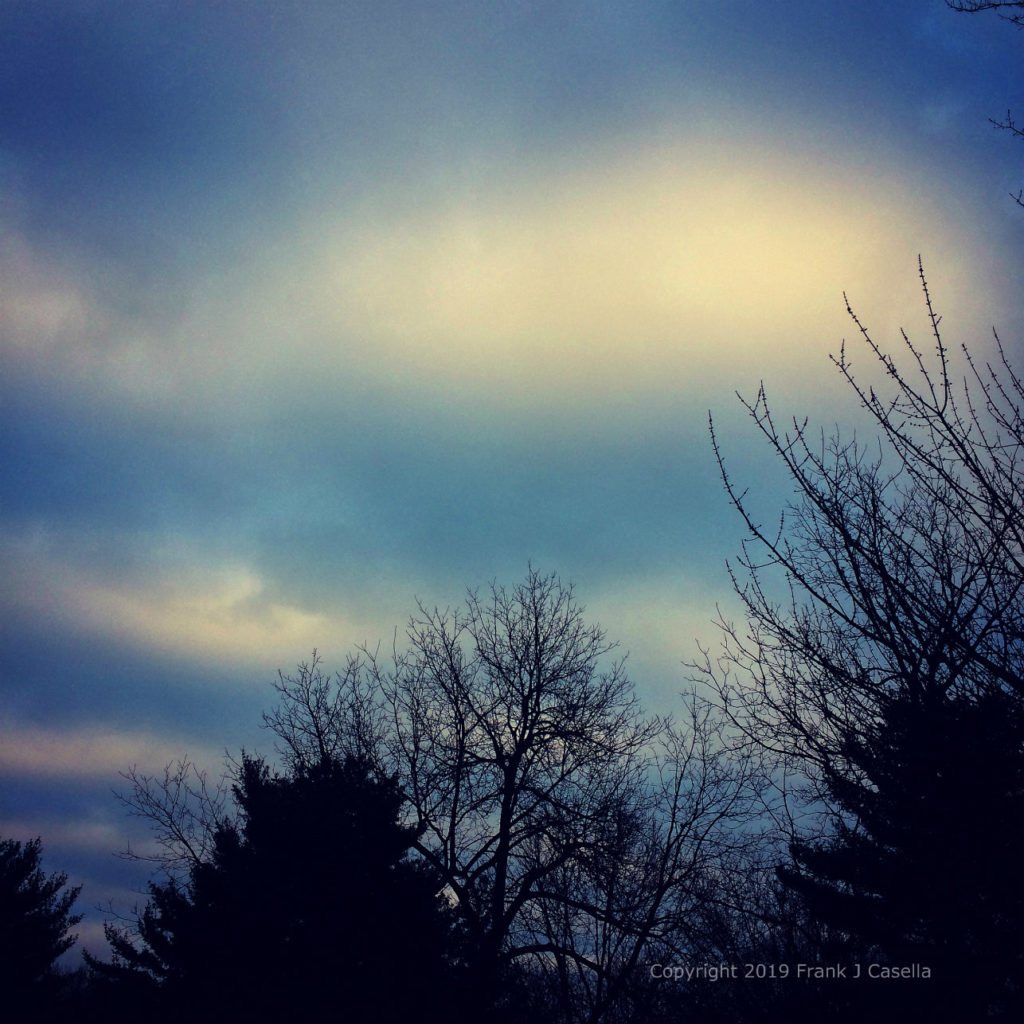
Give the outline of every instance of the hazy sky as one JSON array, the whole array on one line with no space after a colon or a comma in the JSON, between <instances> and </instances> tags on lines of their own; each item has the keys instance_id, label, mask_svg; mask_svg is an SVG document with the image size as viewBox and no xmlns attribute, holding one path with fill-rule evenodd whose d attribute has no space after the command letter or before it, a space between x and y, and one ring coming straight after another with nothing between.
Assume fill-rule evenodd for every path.
<instances>
[{"instance_id":1,"label":"hazy sky","mask_svg":"<svg viewBox=\"0 0 1024 1024\"><path fill-rule=\"evenodd\" d=\"M153 770L186 753L217 770L223 749L272 749L258 725L276 675L319 648L334 666L355 643L389 641L416 605L458 603L468 585L521 580L529 563L575 582L579 600L623 647L645 703L670 709L700 637L713 644L715 604L732 607L725 563L744 535L718 480L705 423L712 408L737 480L755 486L769 511L787 495L734 396L765 381L779 411L850 426L857 409L827 360L856 331L844 312L843 290L879 340L896 341L900 325L928 345L916 265L921 253L949 342L989 354L993 327L1024 363L1024 215L1007 196L1024 185L1024 149L987 123L1022 101L1022 36L994 17L955 15L939 0L731 0L296 2L0 0L0 551L4 560L0 649L0 835L44 838L45 866L84 884L81 910L111 898L124 911L146 874L111 855L136 831L110 793L129 764ZM100 914L90 912L82 939L98 953Z\"/></svg>"}]
</instances>

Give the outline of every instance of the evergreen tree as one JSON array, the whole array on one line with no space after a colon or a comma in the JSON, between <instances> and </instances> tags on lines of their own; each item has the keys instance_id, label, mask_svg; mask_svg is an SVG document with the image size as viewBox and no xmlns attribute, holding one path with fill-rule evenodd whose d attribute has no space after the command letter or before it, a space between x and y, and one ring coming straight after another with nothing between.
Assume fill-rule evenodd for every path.
<instances>
[{"instance_id":1,"label":"evergreen tree","mask_svg":"<svg viewBox=\"0 0 1024 1024\"><path fill-rule=\"evenodd\" d=\"M186 883L151 883L149 903L138 919L136 942L125 931L107 930L115 956L110 966L89 959L98 972L137 984L146 975L158 986L158 1006L171 1017L199 1005L213 1019L280 1020L292 1015L313 1019L343 1015L350 1021L430 1020L449 992L451 928L437 878L407 855L415 834L397 821L402 802L395 785L372 780L358 760L326 761L284 777L272 774L261 759L243 756L234 790L238 816L217 825L210 858L194 864Z\"/></svg>"},{"instance_id":2,"label":"evergreen tree","mask_svg":"<svg viewBox=\"0 0 1024 1024\"><path fill-rule=\"evenodd\" d=\"M65 890L67 875L63 872L46 875L41 868L41 840L37 838L25 843L12 839L0 840L0 991L5 1012L31 1011L37 1019L42 1019L53 1000L56 987L55 963L75 942L77 937L68 933L81 919L81 915L72 915L70 911L80 892L80 886Z\"/></svg>"},{"instance_id":3,"label":"evergreen tree","mask_svg":"<svg viewBox=\"0 0 1024 1024\"><path fill-rule=\"evenodd\" d=\"M1014 1019L1022 1010L1024 895L1019 876L1024 854L1024 762L1021 749L1022 724L1018 706L1000 695L988 695L978 700L892 701L868 736L850 739L848 756L866 772L862 782L833 772L829 784L836 803L847 812L830 841L793 843L794 866L779 869L781 880L801 896L811 914L848 940L833 947L847 961L863 957L893 966L927 967L932 977L895 991L920 1012L927 1006L932 1020L964 1021L976 1016ZM888 1012L895 1014L900 1004L888 990L882 1000Z\"/></svg>"},{"instance_id":4,"label":"evergreen tree","mask_svg":"<svg viewBox=\"0 0 1024 1024\"><path fill-rule=\"evenodd\" d=\"M792 861L779 872L826 931L820 955L928 968L932 977L889 986L862 985L853 1000L842 999L852 1020L927 1008L932 1020L1017 1019L1024 1011L1024 895L1018 865L1024 839L1024 387L1000 349L998 362L981 366L965 351L965 380L958 387L921 272L936 353L933 365L905 335L906 364L879 347L854 315L868 349L879 361L892 391L863 381L844 351L835 362L879 430L877 453L855 441L813 436L804 421L780 430L762 389L748 411L789 474L797 495L776 530L764 527L722 469L728 492L751 532L735 584L749 616L744 631L727 624L724 658L702 665L739 737L765 756L782 788L776 810L790 832Z\"/></svg>"}]
</instances>

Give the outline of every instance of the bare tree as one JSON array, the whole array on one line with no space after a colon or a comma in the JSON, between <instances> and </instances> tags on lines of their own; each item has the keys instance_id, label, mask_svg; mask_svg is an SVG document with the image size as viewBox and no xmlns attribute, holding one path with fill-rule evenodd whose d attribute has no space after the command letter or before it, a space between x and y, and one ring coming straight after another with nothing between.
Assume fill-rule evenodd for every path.
<instances>
[{"instance_id":1,"label":"bare tree","mask_svg":"<svg viewBox=\"0 0 1024 1024\"><path fill-rule=\"evenodd\" d=\"M206 772L199 769L187 756L166 766L161 776L146 775L133 766L120 775L131 787L115 793L130 815L148 821L156 845L152 852L141 853L128 847L120 856L153 864L170 880L181 881L197 866L209 859L218 824L224 819L230 786L227 773L212 787Z\"/></svg>"},{"instance_id":2,"label":"bare tree","mask_svg":"<svg viewBox=\"0 0 1024 1024\"><path fill-rule=\"evenodd\" d=\"M749 701L729 701L732 722L761 745L783 755L798 752L802 763L823 767L841 757L839 740L849 728L859 732L875 713L877 693L898 689L956 695L998 688L1020 694L1024 654L1020 639L1024 622L1024 422L1024 388L999 348L1000 364L978 367L964 347L967 375L958 394L925 279L919 266L936 352L934 369L906 335L902 336L912 370L903 369L871 337L851 309L851 316L896 392L891 398L860 381L844 348L834 362L880 430L875 451L837 435L813 437L805 420L784 431L776 425L763 386L753 402L742 402L791 478L797 498L784 512L776 530L762 526L729 476L712 426L713 443L730 500L742 516L750 535L733 577L750 619L749 637L729 628L731 657L724 664L738 667L763 697L755 715ZM765 582L774 568L786 578L785 600Z\"/></svg>"},{"instance_id":3,"label":"bare tree","mask_svg":"<svg viewBox=\"0 0 1024 1024\"><path fill-rule=\"evenodd\" d=\"M463 609L430 610L421 604L406 632L408 643L386 666L375 651L362 650L331 685L316 659L276 685L283 702L265 721L282 739L284 756L297 763L320 757L322 751L353 747L371 756L381 776L398 779L407 800L420 854L440 874L474 942L487 999L495 996L507 971L530 964L544 975L576 1019L598 1020L614 1005L647 944L677 924L686 891L693 892L714 840L743 803L742 783L711 751L717 739L711 718L700 712L683 732L643 716L621 660L606 662L614 647L600 627L587 625L571 587L534 571L510 591L493 583L486 595L470 591Z\"/></svg>"},{"instance_id":4,"label":"bare tree","mask_svg":"<svg viewBox=\"0 0 1024 1024\"><path fill-rule=\"evenodd\" d=\"M637 1020L646 991L647 970L654 957L673 963L698 960L709 951L707 927L710 908L729 898L724 882L724 866L757 840L757 832L749 830L757 806L758 766L748 758L733 758L723 731L723 720L699 694L684 694L686 715L683 725L667 722L647 758L646 782L613 808L598 842L581 857L565 864L544 886L545 898L532 905L524 924L532 934L533 945L522 949L536 953L536 968L544 975L556 1004L571 1007L573 1020Z\"/></svg>"},{"instance_id":5,"label":"bare tree","mask_svg":"<svg viewBox=\"0 0 1024 1024\"><path fill-rule=\"evenodd\" d=\"M299 663L295 675L287 675L279 671L275 687L281 699L273 712L263 714L264 725L273 731L282 745L278 750L292 771L333 763L347 755L380 765L387 731L387 724L378 689L374 683L377 657L362 653L349 657L343 670L333 675L324 670L321 656L314 648L310 661Z\"/></svg>"},{"instance_id":6,"label":"bare tree","mask_svg":"<svg viewBox=\"0 0 1024 1024\"><path fill-rule=\"evenodd\" d=\"M1018 26L1024 26L1024 3L1019 0L947 0L947 6L955 11L966 13L976 13L990 11L996 11L998 16Z\"/></svg>"},{"instance_id":7,"label":"bare tree","mask_svg":"<svg viewBox=\"0 0 1024 1024\"><path fill-rule=\"evenodd\" d=\"M867 352L879 362L888 389L866 384L844 348L834 362L879 430L876 446L810 432L806 419L777 427L763 388L745 406L770 449L785 468L796 494L774 529L761 525L746 494L733 484L712 427L712 437L727 492L750 532L732 579L748 615L743 629L725 622L722 657L706 655L700 667L736 732L748 745L775 759L780 822L790 831L794 863L782 874L829 923L889 951L925 951L960 982L939 987L954 1013L996 1012L1015 998L1013 978L1024 962L1019 936L1024 909L1019 882L1010 867L1022 853L1019 823L1024 784L1024 387L998 346L998 362L979 365L964 347L964 376L958 385L920 265L935 354L931 360L904 334L901 360L884 351L850 310ZM801 781L803 801L792 804L791 778ZM819 813L800 823L799 812L825 811L825 833ZM979 735L989 736L985 750L976 751Z\"/></svg>"}]
</instances>

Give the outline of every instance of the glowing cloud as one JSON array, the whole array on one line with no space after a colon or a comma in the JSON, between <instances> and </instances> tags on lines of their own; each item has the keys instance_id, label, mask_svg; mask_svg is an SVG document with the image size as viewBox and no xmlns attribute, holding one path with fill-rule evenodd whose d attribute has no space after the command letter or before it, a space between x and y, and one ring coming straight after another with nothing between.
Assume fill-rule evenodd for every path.
<instances>
[{"instance_id":1,"label":"glowing cloud","mask_svg":"<svg viewBox=\"0 0 1024 1024\"><path fill-rule=\"evenodd\" d=\"M9 556L11 590L22 609L95 635L112 638L138 648L240 664L289 665L301 654L340 634L347 639L380 634L364 625L362 630L347 620L342 610L332 609L314 613L269 595L265 581L252 569L243 565L208 565L198 553L192 558L182 552L157 558L143 572L120 579L97 573L46 551L31 542L16 541L5 545Z\"/></svg>"},{"instance_id":2,"label":"glowing cloud","mask_svg":"<svg viewBox=\"0 0 1024 1024\"><path fill-rule=\"evenodd\" d=\"M840 295L851 288L892 331L918 304L913 264L922 250L942 282L942 305L987 326L1001 305L984 279L984 259L966 239L966 210L915 190L903 169L881 158L866 172L862 158L845 167L842 142L796 143L788 156L768 156L770 141L747 137L742 146L695 141L596 152L585 167L555 159L514 168L484 189L416 202L412 191L379 199L372 213L320 209L290 235L267 243L251 260L198 284L176 324L113 322L106 337L75 338L63 321L96 322L74 290L54 285L38 305L30 281L12 299L15 309L37 308L36 334L52 321L45 363L21 351L44 374L83 373L95 387L135 402L178 408L200 418L247 414L281 403L378 394L477 408L497 403L515 413L555 399L566 418L602 407L612 397L665 399L736 378L738 367L766 376L820 365L849 330Z\"/></svg>"},{"instance_id":3,"label":"glowing cloud","mask_svg":"<svg viewBox=\"0 0 1024 1024\"><path fill-rule=\"evenodd\" d=\"M736 373L737 365L789 370L823 356L847 328L841 295L850 286L890 313L889 302L906 312L905 298L915 290L914 262L919 251L935 252L936 271L964 252L960 226L914 195L894 168L854 173L810 153L749 164L749 148L696 147L645 149L582 170L540 166L496 184L492 190L418 209L408 203L368 224L334 223L305 239L302 254L290 249L276 269L287 291L263 281L275 307L292 309L296 318L287 335L299 359L381 387L443 394L446 401L494 402L529 408L533 401L556 399L571 415L625 390L633 396L667 397ZM943 298L974 310L986 289L966 273Z\"/></svg>"}]
</instances>

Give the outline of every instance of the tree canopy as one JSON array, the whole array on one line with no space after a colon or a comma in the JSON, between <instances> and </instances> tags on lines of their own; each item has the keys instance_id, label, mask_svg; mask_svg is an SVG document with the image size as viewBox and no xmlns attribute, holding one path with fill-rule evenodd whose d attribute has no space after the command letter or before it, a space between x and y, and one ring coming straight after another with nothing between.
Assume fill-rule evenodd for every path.
<instances>
[{"instance_id":1,"label":"tree canopy","mask_svg":"<svg viewBox=\"0 0 1024 1024\"><path fill-rule=\"evenodd\" d=\"M47 875L41 867L42 848L39 837L24 843L14 839L0 839L0 989L5 1010L16 1011L38 1010L52 1001L55 962L78 941L71 929L81 921L81 915L72 914L71 910L81 890L81 886L67 888L67 874L60 871Z\"/></svg>"},{"instance_id":2,"label":"tree canopy","mask_svg":"<svg viewBox=\"0 0 1024 1024\"><path fill-rule=\"evenodd\" d=\"M375 652L362 650L334 680L321 672L317 660L279 682L280 704L267 718L291 764L302 769L343 751L368 757L379 776L396 779L416 832L415 849L444 881L473 946L476 970L489 1013L494 1013L510 980L526 970L550 989L553 1001L581 1019L598 1019L620 1003L644 956L694 922L708 893L712 856L746 836L728 830L751 814L749 766L741 760L726 764L718 724L695 696L681 725L644 717L621 661L605 661L614 649L599 626L587 624L570 585L531 569L523 582L509 589L493 584L485 596L470 590L462 610L419 609L388 666Z\"/></svg>"},{"instance_id":3,"label":"tree canopy","mask_svg":"<svg viewBox=\"0 0 1024 1024\"><path fill-rule=\"evenodd\" d=\"M716 442L726 488L751 533L734 580L749 617L744 631L727 624L724 657L705 660L703 669L738 735L775 760L777 780L787 780L778 807L792 810L793 778L814 825L789 819L792 864L780 866L780 878L803 897L812 915L829 926L840 947L896 963L924 963L934 973L925 991L934 1019L962 1021L973 1014L1015 1018L1022 1008L1024 904L1014 868L1024 850L1024 477L1024 387L999 348L1000 362L979 366L964 348L965 380L958 386L921 271L936 353L932 364L905 335L904 361L881 349L854 315L863 341L884 371L891 393L862 382L844 348L835 363L878 428L879 448L812 433L797 419L788 431L777 427L763 388L747 407L761 433L788 472L797 494L776 531L763 528L731 480Z\"/></svg>"},{"instance_id":4,"label":"tree canopy","mask_svg":"<svg viewBox=\"0 0 1024 1024\"><path fill-rule=\"evenodd\" d=\"M233 789L235 816L221 818L214 829L209 856L192 862L186 879L150 884L149 901L139 916L136 933L107 926L114 957L110 965L89 958L94 969L106 977L138 984L148 980L152 1004L171 1019L197 1005L213 1019L283 1019L292 1013L311 1020L344 1010L351 1021L432 1020L455 965L455 938L446 902L439 897L440 881L424 864L407 857L415 832L398 821L401 798L395 785L368 777L366 766L354 759L325 761L285 776L273 773L261 759L243 755Z\"/></svg>"}]
</instances>

